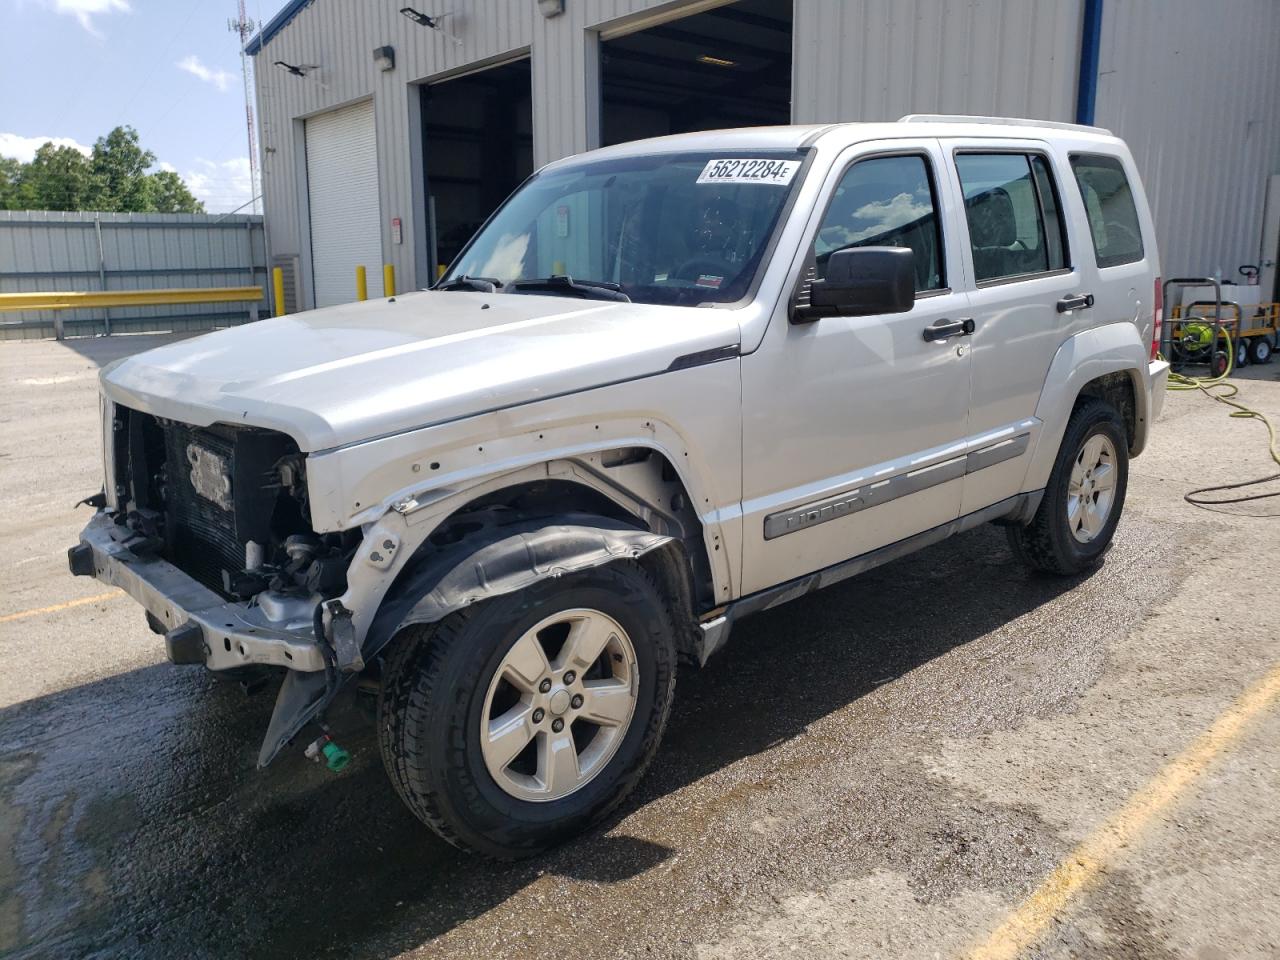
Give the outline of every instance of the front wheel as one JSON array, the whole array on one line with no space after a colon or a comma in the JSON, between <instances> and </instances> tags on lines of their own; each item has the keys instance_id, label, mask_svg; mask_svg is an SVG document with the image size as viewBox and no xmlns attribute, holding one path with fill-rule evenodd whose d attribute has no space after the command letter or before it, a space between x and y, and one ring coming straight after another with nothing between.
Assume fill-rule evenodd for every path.
<instances>
[{"instance_id":1,"label":"front wheel","mask_svg":"<svg viewBox=\"0 0 1280 960\"><path fill-rule=\"evenodd\" d=\"M495 598L449 616L437 624L407 628L397 639L387 663L378 709L383 760L397 791L416 815L450 843L502 860L532 855L566 839L606 816L634 787L657 748L673 696L676 658L671 613L661 592L641 566L617 563L569 577L540 582L518 593Z\"/></svg>"},{"instance_id":2,"label":"front wheel","mask_svg":"<svg viewBox=\"0 0 1280 960\"><path fill-rule=\"evenodd\" d=\"M1128 454L1126 431L1118 411L1102 400L1088 399L1075 409L1069 422L1039 508L1030 524L1006 528L1015 554L1034 569L1065 575L1077 574L1097 562L1110 545L1123 508L1127 486Z\"/></svg>"}]
</instances>

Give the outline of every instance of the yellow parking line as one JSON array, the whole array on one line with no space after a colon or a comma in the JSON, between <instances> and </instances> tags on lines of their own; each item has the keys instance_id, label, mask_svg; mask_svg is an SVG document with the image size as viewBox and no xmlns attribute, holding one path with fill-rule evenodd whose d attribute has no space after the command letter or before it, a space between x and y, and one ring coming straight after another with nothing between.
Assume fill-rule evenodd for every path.
<instances>
[{"instance_id":1,"label":"yellow parking line","mask_svg":"<svg viewBox=\"0 0 1280 960\"><path fill-rule=\"evenodd\" d=\"M40 615L54 613L67 609L100 602L124 596L119 590L112 592L73 600L40 608L31 609L11 614L0 616L0 624L6 623Z\"/></svg>"},{"instance_id":2,"label":"yellow parking line","mask_svg":"<svg viewBox=\"0 0 1280 960\"><path fill-rule=\"evenodd\" d=\"M1143 830L1200 778L1213 760L1240 739L1249 724L1280 698L1280 666L1274 668L1230 707L1194 743L1164 767L1113 816L1081 843L983 943L966 954L968 960L1012 960L1039 940L1051 922L1077 894L1097 879L1124 848L1137 840Z\"/></svg>"}]
</instances>

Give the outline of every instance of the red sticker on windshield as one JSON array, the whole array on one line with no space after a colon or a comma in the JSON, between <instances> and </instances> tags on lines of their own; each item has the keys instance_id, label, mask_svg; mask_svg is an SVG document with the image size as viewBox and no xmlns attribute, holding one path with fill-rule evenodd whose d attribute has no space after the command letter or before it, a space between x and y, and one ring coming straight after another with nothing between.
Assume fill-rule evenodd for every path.
<instances>
[{"instance_id":1,"label":"red sticker on windshield","mask_svg":"<svg viewBox=\"0 0 1280 960\"><path fill-rule=\"evenodd\" d=\"M703 274L697 278L696 285L716 289L720 287L723 281L723 277Z\"/></svg>"}]
</instances>

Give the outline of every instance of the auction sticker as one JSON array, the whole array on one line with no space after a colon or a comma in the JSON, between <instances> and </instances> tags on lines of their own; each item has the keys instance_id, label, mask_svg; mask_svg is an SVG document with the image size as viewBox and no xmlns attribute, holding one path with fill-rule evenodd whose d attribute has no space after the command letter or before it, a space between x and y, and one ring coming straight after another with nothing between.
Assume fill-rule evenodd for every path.
<instances>
[{"instance_id":1,"label":"auction sticker","mask_svg":"<svg viewBox=\"0 0 1280 960\"><path fill-rule=\"evenodd\" d=\"M696 181L699 184L711 183L748 184L752 183L782 185L790 183L801 164L800 160L784 160L727 158L710 160L706 165Z\"/></svg>"}]
</instances>

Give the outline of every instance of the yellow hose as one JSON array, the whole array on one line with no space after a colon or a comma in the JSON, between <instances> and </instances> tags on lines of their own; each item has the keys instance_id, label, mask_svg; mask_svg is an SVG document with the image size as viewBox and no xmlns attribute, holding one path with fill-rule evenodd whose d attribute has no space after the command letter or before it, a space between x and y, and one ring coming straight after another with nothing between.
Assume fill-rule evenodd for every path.
<instances>
[{"instance_id":1,"label":"yellow hose","mask_svg":"<svg viewBox=\"0 0 1280 960\"><path fill-rule=\"evenodd\" d=\"M1185 391L1198 390L1211 399L1234 409L1228 416L1235 418L1260 420L1267 430L1269 439L1269 452L1273 461L1280 467L1280 451L1275 426L1267 416L1244 405L1235 399L1240 390L1235 384L1225 382L1233 371L1234 363L1234 351L1229 333L1225 329L1220 332L1227 342L1227 366L1224 372L1216 377L1193 377L1170 371L1167 387L1171 391ZM1198 494L1230 490L1280 480L1280 474L1274 474L1266 477L1237 483L1201 488L1188 492L1184 498L1195 506L1228 504L1280 496L1280 491L1234 498L1209 500L1199 498Z\"/></svg>"}]
</instances>

